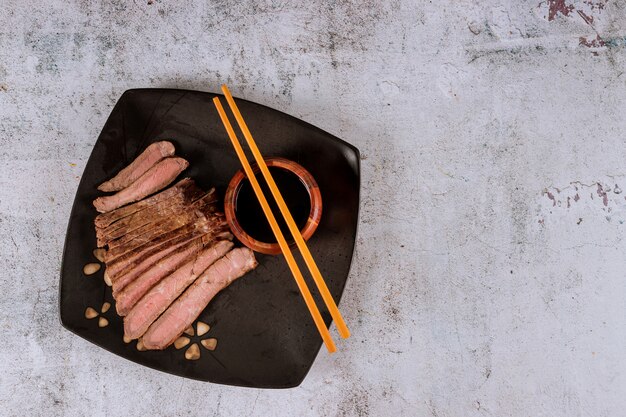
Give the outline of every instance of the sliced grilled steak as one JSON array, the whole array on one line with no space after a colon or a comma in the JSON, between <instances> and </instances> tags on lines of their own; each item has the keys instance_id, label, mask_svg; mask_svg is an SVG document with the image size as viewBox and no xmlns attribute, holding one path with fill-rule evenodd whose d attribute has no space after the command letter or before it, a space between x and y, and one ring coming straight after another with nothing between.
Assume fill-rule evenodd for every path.
<instances>
[{"instance_id":1,"label":"sliced grilled steak","mask_svg":"<svg viewBox=\"0 0 626 417\"><path fill-rule=\"evenodd\" d=\"M206 193L194 184L180 189L165 199L156 202L150 206L119 219L104 227L98 227L97 230L104 236L109 234L118 229L131 226L145 218L149 218L163 216L170 211L178 209L182 206L186 206L191 204L206 194ZM155 194L153 197L158 196L163 193L167 192L172 188L168 188L160 193ZM142 202L141 201L116 210L121 210Z\"/></svg>"},{"instance_id":2,"label":"sliced grilled steak","mask_svg":"<svg viewBox=\"0 0 626 417\"><path fill-rule=\"evenodd\" d=\"M181 252L190 251L194 248L198 241L202 241L206 239L213 239L212 234L204 234L206 235L197 236L187 241L175 243L163 248L158 252L156 252L146 257L135 260L126 264L122 272L116 275L112 275L109 268L104 270L105 279L112 281L112 288L114 297L127 285L158 262L172 254Z\"/></svg>"},{"instance_id":3,"label":"sliced grilled steak","mask_svg":"<svg viewBox=\"0 0 626 417\"><path fill-rule=\"evenodd\" d=\"M131 283L122 291L118 295L116 299L116 307L119 315L124 316L137 307L139 311L144 311L139 317L135 312L135 319L129 322L129 326L141 325L139 329L134 330L132 339L136 339L144 333L148 327L182 292L189 285L205 270L218 259L225 255L234 245L229 241L209 242L205 247L186 258L183 265L178 267L175 271L171 270L168 274L158 275L143 274ZM135 334L140 330L141 334Z\"/></svg>"},{"instance_id":4,"label":"sliced grilled steak","mask_svg":"<svg viewBox=\"0 0 626 417\"><path fill-rule=\"evenodd\" d=\"M117 278L112 284L112 291L113 297L117 300L119 294L126 286L145 275L150 276L161 273L164 268L175 268L188 257L192 255L201 249L205 240L213 241L211 235L204 235L176 247L172 250L166 249L161 252L164 255L153 262L144 270L140 273L136 273L137 268L130 270L129 274L125 274Z\"/></svg>"},{"instance_id":5,"label":"sliced grilled steak","mask_svg":"<svg viewBox=\"0 0 626 417\"><path fill-rule=\"evenodd\" d=\"M132 247L141 245L151 240L164 233L193 222L198 218L202 216L211 217L222 216L217 205L211 204L195 210L180 211L171 215L170 217L141 226L118 239L109 242L108 246L110 249L117 248L121 246L127 246Z\"/></svg>"},{"instance_id":6,"label":"sliced grilled steak","mask_svg":"<svg viewBox=\"0 0 626 417\"><path fill-rule=\"evenodd\" d=\"M174 155L175 150L174 145L167 141L161 141L150 145L130 164L119 172L115 177L101 184L97 189L105 192L111 192L118 191L125 188L131 184L152 167L164 158Z\"/></svg>"},{"instance_id":7,"label":"sliced grilled steak","mask_svg":"<svg viewBox=\"0 0 626 417\"><path fill-rule=\"evenodd\" d=\"M183 244L208 233L219 235L230 236L226 222L225 221L218 224L205 224L196 228L194 224L177 229L179 233L169 240L163 240L160 244L151 245L147 248L130 252L119 257L114 261L106 266L106 272L113 283L122 275L133 269L145 259L151 258L154 255L166 250L172 246Z\"/></svg>"},{"instance_id":8,"label":"sliced grilled steak","mask_svg":"<svg viewBox=\"0 0 626 417\"><path fill-rule=\"evenodd\" d=\"M187 161L181 158L175 157L171 157L162 160L146 172L128 187L111 196L101 197L96 198L93 203L97 210L102 213L111 211L117 208L142 199L147 196L159 191L167 186L189 165Z\"/></svg>"},{"instance_id":9,"label":"sliced grilled steak","mask_svg":"<svg viewBox=\"0 0 626 417\"><path fill-rule=\"evenodd\" d=\"M138 255L152 248L163 244L173 239L195 231L200 229L206 231L210 230L213 221L219 221L219 215L208 217L198 213L194 222L182 226L159 235L155 238L140 245L134 246L129 245L114 248L107 251L105 261L108 267L114 265L117 259L123 257L129 257L134 255Z\"/></svg>"},{"instance_id":10,"label":"sliced grilled steak","mask_svg":"<svg viewBox=\"0 0 626 417\"><path fill-rule=\"evenodd\" d=\"M130 309L145 293L162 279L173 272L179 267L191 259L195 258L202 250L205 247L213 245L215 242L212 236L207 235L200 239L194 240L184 251L175 251L167 257L162 259L139 276L122 289L113 292L116 302L116 308L119 315L122 316L126 315Z\"/></svg>"},{"instance_id":11,"label":"sliced grilled steak","mask_svg":"<svg viewBox=\"0 0 626 417\"><path fill-rule=\"evenodd\" d=\"M236 279L256 267L257 262L252 251L247 248L238 248L231 251L212 265L153 323L142 337L143 344L148 349L164 349L176 340L193 322L200 314L216 294Z\"/></svg>"},{"instance_id":12,"label":"sliced grilled steak","mask_svg":"<svg viewBox=\"0 0 626 417\"><path fill-rule=\"evenodd\" d=\"M183 193L150 207L132 214L116 222L105 228L97 229L96 232L99 247L107 245L112 241L123 236L127 233L145 225L166 218L168 218L179 212L205 194L195 186L188 189Z\"/></svg>"},{"instance_id":13,"label":"sliced grilled steak","mask_svg":"<svg viewBox=\"0 0 626 417\"><path fill-rule=\"evenodd\" d=\"M159 216L152 221L136 228L128 231L118 238L108 242L108 246L109 250L115 249L119 247L124 247L133 248L150 241L156 237L164 233L193 222L199 217L203 215L208 216L218 211L217 200L214 194L206 196L190 205L182 206L176 211L165 217Z\"/></svg>"},{"instance_id":14,"label":"sliced grilled steak","mask_svg":"<svg viewBox=\"0 0 626 417\"><path fill-rule=\"evenodd\" d=\"M144 209L158 205L162 202L166 201L170 198L183 192L191 187L195 187L197 189L193 180L189 178L184 178L171 187L161 192L150 197L124 207L122 207L107 213L100 214L96 217L94 222L97 229L104 228L119 220Z\"/></svg>"},{"instance_id":15,"label":"sliced grilled steak","mask_svg":"<svg viewBox=\"0 0 626 417\"><path fill-rule=\"evenodd\" d=\"M130 267L125 269L122 273L115 277L115 282L112 283L113 290L115 295L121 291L126 286L133 281L140 275L161 259L175 252L184 250L196 240L208 241L221 240L232 240L233 236L227 231L222 231L215 234L212 233L195 238L188 242L180 243L170 246L157 253L133 263ZM108 270L105 270L105 280L111 280L108 274Z\"/></svg>"}]
</instances>

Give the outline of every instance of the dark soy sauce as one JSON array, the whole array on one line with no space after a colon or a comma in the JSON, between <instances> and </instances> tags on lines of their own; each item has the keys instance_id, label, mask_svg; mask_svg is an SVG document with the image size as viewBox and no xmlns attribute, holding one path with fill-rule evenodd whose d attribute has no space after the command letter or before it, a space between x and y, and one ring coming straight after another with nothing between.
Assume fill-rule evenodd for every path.
<instances>
[{"instance_id":1,"label":"dark soy sauce","mask_svg":"<svg viewBox=\"0 0 626 417\"><path fill-rule=\"evenodd\" d=\"M264 214L260 204L249 181L244 179L236 199L235 214L243 230L253 238L259 241L267 243L276 243L277 241ZM303 228L309 216L311 208L309 194L304 184L296 175L289 171L278 167L269 167L270 172L282 195L299 229ZM260 171L256 177L287 242L293 242L293 238Z\"/></svg>"}]
</instances>

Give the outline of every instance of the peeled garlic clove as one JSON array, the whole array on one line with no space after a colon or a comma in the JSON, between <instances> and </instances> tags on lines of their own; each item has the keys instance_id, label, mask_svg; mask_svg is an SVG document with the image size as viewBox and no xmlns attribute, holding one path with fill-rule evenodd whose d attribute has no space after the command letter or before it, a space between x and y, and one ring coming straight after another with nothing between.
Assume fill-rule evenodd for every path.
<instances>
[{"instance_id":1,"label":"peeled garlic clove","mask_svg":"<svg viewBox=\"0 0 626 417\"><path fill-rule=\"evenodd\" d=\"M107 319L103 317L100 317L98 322L98 326L101 328L106 327L109 323Z\"/></svg>"},{"instance_id":2,"label":"peeled garlic clove","mask_svg":"<svg viewBox=\"0 0 626 417\"><path fill-rule=\"evenodd\" d=\"M111 305L109 302L104 302L101 309L101 313L105 313L110 309Z\"/></svg>"},{"instance_id":3,"label":"peeled garlic clove","mask_svg":"<svg viewBox=\"0 0 626 417\"><path fill-rule=\"evenodd\" d=\"M98 312L94 309L91 307L87 307L85 311L85 317L88 319L92 319L98 316Z\"/></svg>"},{"instance_id":4,"label":"peeled garlic clove","mask_svg":"<svg viewBox=\"0 0 626 417\"><path fill-rule=\"evenodd\" d=\"M191 326L185 330L184 333L190 336L194 336L194 330L192 326Z\"/></svg>"},{"instance_id":5,"label":"peeled garlic clove","mask_svg":"<svg viewBox=\"0 0 626 417\"><path fill-rule=\"evenodd\" d=\"M112 282L106 270L105 269L104 278L104 282L105 282L107 286L111 287L112 286Z\"/></svg>"},{"instance_id":6,"label":"peeled garlic clove","mask_svg":"<svg viewBox=\"0 0 626 417\"><path fill-rule=\"evenodd\" d=\"M194 343L186 350L185 354L185 358L188 360L196 360L200 358L200 350L197 344L195 343Z\"/></svg>"},{"instance_id":7,"label":"peeled garlic clove","mask_svg":"<svg viewBox=\"0 0 626 417\"><path fill-rule=\"evenodd\" d=\"M100 270L101 266L100 264L96 263L89 263L84 266L83 271L85 275L91 275L95 273Z\"/></svg>"},{"instance_id":8,"label":"peeled garlic clove","mask_svg":"<svg viewBox=\"0 0 626 417\"><path fill-rule=\"evenodd\" d=\"M196 331L198 336L202 336L207 333L210 329L210 326L207 324L199 321L197 322Z\"/></svg>"},{"instance_id":9,"label":"peeled garlic clove","mask_svg":"<svg viewBox=\"0 0 626 417\"><path fill-rule=\"evenodd\" d=\"M186 337L179 337L174 343L174 345L176 349L180 349L184 347L190 343L190 339Z\"/></svg>"},{"instance_id":10,"label":"peeled garlic clove","mask_svg":"<svg viewBox=\"0 0 626 417\"><path fill-rule=\"evenodd\" d=\"M96 259L101 262L104 262L106 251L106 250L102 248L98 248L94 250L93 249L93 254Z\"/></svg>"},{"instance_id":11,"label":"peeled garlic clove","mask_svg":"<svg viewBox=\"0 0 626 417\"><path fill-rule=\"evenodd\" d=\"M217 343L217 339L213 338L209 338L209 339L202 340L201 343L205 348L211 351L213 351L216 349Z\"/></svg>"}]
</instances>

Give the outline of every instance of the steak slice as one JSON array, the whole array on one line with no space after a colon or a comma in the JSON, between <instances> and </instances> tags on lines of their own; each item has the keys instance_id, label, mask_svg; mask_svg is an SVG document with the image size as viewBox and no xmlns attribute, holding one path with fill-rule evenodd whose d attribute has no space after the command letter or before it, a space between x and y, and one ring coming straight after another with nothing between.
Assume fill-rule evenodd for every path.
<instances>
[{"instance_id":1,"label":"steak slice","mask_svg":"<svg viewBox=\"0 0 626 417\"><path fill-rule=\"evenodd\" d=\"M152 222L169 217L187 207L203 195L205 193L194 185L186 190L171 197L171 198L134 213L113 223L105 228L96 228L96 234L99 247L109 244L113 240L125 235L127 233Z\"/></svg>"},{"instance_id":2,"label":"steak slice","mask_svg":"<svg viewBox=\"0 0 626 417\"><path fill-rule=\"evenodd\" d=\"M149 268L156 262L172 253L184 250L190 246L197 239L201 239L202 241L215 240L232 240L233 236L229 232L223 231L214 235L212 234L193 239L191 241L174 245L163 250L147 258L134 263L134 266L123 273L116 277L116 281L112 285L114 292L114 296L118 294L121 290ZM105 269L105 281L110 279Z\"/></svg>"},{"instance_id":3,"label":"steak slice","mask_svg":"<svg viewBox=\"0 0 626 417\"><path fill-rule=\"evenodd\" d=\"M148 198L127 206L114 210L110 212L97 215L94 222L97 229L104 228L121 219L149 207L152 207L191 187L195 187L195 184L193 180L189 178L184 178L171 187L163 191Z\"/></svg>"},{"instance_id":4,"label":"steak slice","mask_svg":"<svg viewBox=\"0 0 626 417\"><path fill-rule=\"evenodd\" d=\"M197 248L198 242L203 240L206 236L201 236L190 241L176 244L164 249L160 252L139 261L133 263L133 268L132 268L126 272L115 277L115 281L111 284L114 298L116 298L118 293L124 289L129 284L143 274L148 272L152 267L168 257L175 255L179 255L183 258L194 252ZM108 270L105 270L105 274L108 278Z\"/></svg>"},{"instance_id":5,"label":"steak slice","mask_svg":"<svg viewBox=\"0 0 626 417\"><path fill-rule=\"evenodd\" d=\"M142 337L143 344L148 349L164 349L176 340L193 322L206 307L216 294L232 282L257 266L257 262L252 251L247 248L238 248L231 251L208 268L149 328Z\"/></svg>"},{"instance_id":6,"label":"steak slice","mask_svg":"<svg viewBox=\"0 0 626 417\"><path fill-rule=\"evenodd\" d=\"M135 318L125 322L125 330L128 323L129 329L135 326L140 326L132 332L132 340L140 337L154 320L205 270L218 259L225 255L234 245L229 241L220 241L218 242L211 242L185 259L184 264L166 274L151 277L147 274L143 274L121 291L116 298L116 307L119 315L125 316L136 309Z\"/></svg>"},{"instance_id":7,"label":"steak slice","mask_svg":"<svg viewBox=\"0 0 626 417\"><path fill-rule=\"evenodd\" d=\"M144 250L138 251L133 251L119 257L111 264L107 265L105 273L110 280L114 283L118 278L132 270L142 263L147 259L151 259L154 261L160 259L159 253L167 250L172 246L177 247L200 236L210 233L227 238L231 237L226 221L214 225L206 224L190 231L184 227L178 230L185 229L184 232L167 241ZM192 227L196 225L189 225Z\"/></svg>"},{"instance_id":8,"label":"steak slice","mask_svg":"<svg viewBox=\"0 0 626 417\"><path fill-rule=\"evenodd\" d=\"M168 275L167 268L175 268L188 257L192 255L203 247L205 241L213 241L212 236L207 234L178 246L173 251L163 250L164 255L148 266L148 268L141 272L133 275L131 279L125 275L117 278L112 284L112 295L117 300L119 294L126 286L145 275L152 276L156 274L166 273L160 277ZM133 272L134 270L129 271Z\"/></svg>"},{"instance_id":9,"label":"steak slice","mask_svg":"<svg viewBox=\"0 0 626 417\"><path fill-rule=\"evenodd\" d=\"M122 247L133 248L150 241L159 235L190 223L203 215L208 216L218 210L216 203L217 199L214 193L208 195L188 206L183 206L177 211L168 216L164 217L160 216L153 221L140 226L113 240L107 243L109 250L116 249Z\"/></svg>"},{"instance_id":10,"label":"steak slice","mask_svg":"<svg viewBox=\"0 0 626 417\"><path fill-rule=\"evenodd\" d=\"M179 251L175 251L165 258L163 258L154 265L130 282L125 287L114 292L113 294L116 300L116 308L119 315L122 316L126 315L132 306L151 288L162 279L173 272L190 259L196 257L203 247L210 246L215 243L214 237L207 235L202 238L192 241L190 245L186 245L185 250Z\"/></svg>"},{"instance_id":11,"label":"steak slice","mask_svg":"<svg viewBox=\"0 0 626 417\"><path fill-rule=\"evenodd\" d=\"M106 181L99 186L98 190L105 192L111 192L118 191L130 185L157 163L164 158L174 155L175 149L173 144L167 141L161 141L149 145L137 158L110 180Z\"/></svg>"},{"instance_id":12,"label":"steak slice","mask_svg":"<svg viewBox=\"0 0 626 417\"><path fill-rule=\"evenodd\" d=\"M209 217L207 217L201 214L196 216L194 223L186 224L162 234L151 240L137 246L129 248L125 246L118 247L107 251L105 261L108 267L113 266L118 258L129 257L140 254L154 247L164 244L168 241L199 229L205 228L205 231L210 230L212 223L219 224L219 214Z\"/></svg>"},{"instance_id":13,"label":"steak slice","mask_svg":"<svg viewBox=\"0 0 626 417\"><path fill-rule=\"evenodd\" d=\"M125 205L142 199L147 196L159 191L169 185L190 164L185 160L178 157L171 157L162 160L152 167L128 187L111 196L99 197L95 199L93 203L96 209L101 213L108 212Z\"/></svg>"}]
</instances>

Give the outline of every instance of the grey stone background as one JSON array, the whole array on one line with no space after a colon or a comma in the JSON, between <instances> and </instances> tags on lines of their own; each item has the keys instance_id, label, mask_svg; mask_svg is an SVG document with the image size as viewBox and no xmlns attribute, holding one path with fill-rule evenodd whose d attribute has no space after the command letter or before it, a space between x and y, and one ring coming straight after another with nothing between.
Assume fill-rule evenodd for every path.
<instances>
[{"instance_id":1,"label":"grey stone background","mask_svg":"<svg viewBox=\"0 0 626 417\"><path fill-rule=\"evenodd\" d=\"M0 4L0 298L0 416L98 416L179 415L252 416L621 416L626 408L626 281L625 277L626 163L626 3L622 1L342 1L65 1L3 0ZM245 389L201 383L150 370L103 351L62 329L58 317L58 277L66 225L79 178L91 149L114 103L125 89L137 87L175 87L215 91L226 81L236 95L291 113L356 145L362 151L362 209L357 251L341 307L354 334L333 357L322 352L300 388L278 391Z\"/></svg>"}]
</instances>

